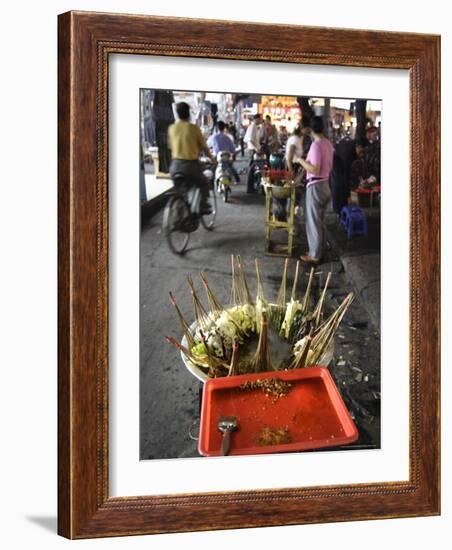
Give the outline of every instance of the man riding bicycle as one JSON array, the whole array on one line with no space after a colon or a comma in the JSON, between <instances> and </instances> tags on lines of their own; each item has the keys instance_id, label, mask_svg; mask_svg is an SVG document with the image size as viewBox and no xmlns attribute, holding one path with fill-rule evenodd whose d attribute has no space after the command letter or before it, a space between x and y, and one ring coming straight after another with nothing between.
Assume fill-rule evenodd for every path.
<instances>
[{"instance_id":1,"label":"man riding bicycle","mask_svg":"<svg viewBox=\"0 0 452 550\"><path fill-rule=\"evenodd\" d=\"M199 162L200 153L203 152L215 163L215 159L212 155L198 126L194 124L190 123L190 109L188 104L184 102L180 102L176 104L176 112L179 119L168 128L168 145L172 155L172 159L170 167L170 172L172 179L177 174L183 174L189 182L199 187L201 194L200 214L205 215L211 214L212 210L208 200L209 192L208 183L202 172L201 166Z\"/></svg>"}]
</instances>

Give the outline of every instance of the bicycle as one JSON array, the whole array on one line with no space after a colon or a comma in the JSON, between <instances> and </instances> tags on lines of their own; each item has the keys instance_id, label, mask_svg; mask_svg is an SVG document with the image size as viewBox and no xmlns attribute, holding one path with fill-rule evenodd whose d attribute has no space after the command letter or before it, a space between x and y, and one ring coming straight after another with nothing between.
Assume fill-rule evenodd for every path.
<instances>
[{"instance_id":1,"label":"bicycle","mask_svg":"<svg viewBox=\"0 0 452 550\"><path fill-rule=\"evenodd\" d=\"M209 198L212 210L210 214L200 214L201 194L200 189L189 184L184 174L176 174L173 178L175 187L175 191L165 207L163 219L163 227L169 246L173 253L178 254L182 254L185 250L189 241L190 233L196 231L201 223L206 230L213 230L217 211L217 200L213 182L209 182Z\"/></svg>"}]
</instances>

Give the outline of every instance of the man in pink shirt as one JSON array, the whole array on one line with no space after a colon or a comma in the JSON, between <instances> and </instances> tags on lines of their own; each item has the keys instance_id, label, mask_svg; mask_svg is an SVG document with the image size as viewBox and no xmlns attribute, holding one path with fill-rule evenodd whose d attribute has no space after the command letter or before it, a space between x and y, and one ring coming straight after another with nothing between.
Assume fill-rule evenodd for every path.
<instances>
[{"instance_id":1,"label":"man in pink shirt","mask_svg":"<svg viewBox=\"0 0 452 550\"><path fill-rule=\"evenodd\" d=\"M325 213L331 198L331 194L329 182L329 177L332 169L334 149L331 143L323 134L323 118L316 116L311 121L312 136L314 140L310 147L306 160L297 157L295 161L300 163L307 173L306 206L306 230L309 249L308 253L299 258L306 263L316 264L320 263L324 252L326 230L325 223Z\"/></svg>"}]
</instances>

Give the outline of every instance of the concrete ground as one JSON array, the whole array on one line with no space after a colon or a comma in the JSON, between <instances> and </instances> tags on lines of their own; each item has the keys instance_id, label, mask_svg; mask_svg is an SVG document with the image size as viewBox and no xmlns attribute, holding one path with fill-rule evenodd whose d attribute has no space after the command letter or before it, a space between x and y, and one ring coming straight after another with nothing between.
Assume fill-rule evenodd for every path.
<instances>
[{"instance_id":1,"label":"concrete ground","mask_svg":"<svg viewBox=\"0 0 452 550\"><path fill-rule=\"evenodd\" d=\"M178 352L164 340L167 333L181 339L180 329L168 296L171 290L188 320L192 321L191 304L186 277L190 273L201 290L198 272L204 271L210 284L223 304L229 303L231 286L230 267L230 254L240 254L244 261L251 289L255 291L254 259L259 257L266 296L276 298L280 283L284 258L264 256L264 197L245 193L246 176L241 175L242 183L233 187L230 203L225 204L220 200L215 231L205 231L202 227L192 234L187 252L181 257L170 252L161 228L162 210L143 223L141 240L141 311L140 420L140 459L157 459L198 457L196 436L199 425L200 383L185 367ZM328 218L329 249L324 263L316 269L318 283L322 284L329 270L333 273L326 307L333 307L352 289L358 294L335 337L335 351L330 370L357 425L360 435L359 440L348 448L378 448L380 444L380 343L379 318L379 216L374 216L368 238L360 237L348 242L333 213ZM303 228L297 240L297 254L305 252L306 246ZM288 285L293 281L296 256L289 261ZM306 285L307 271L304 267L302 281ZM245 168L247 163L238 161L237 168Z\"/></svg>"}]
</instances>

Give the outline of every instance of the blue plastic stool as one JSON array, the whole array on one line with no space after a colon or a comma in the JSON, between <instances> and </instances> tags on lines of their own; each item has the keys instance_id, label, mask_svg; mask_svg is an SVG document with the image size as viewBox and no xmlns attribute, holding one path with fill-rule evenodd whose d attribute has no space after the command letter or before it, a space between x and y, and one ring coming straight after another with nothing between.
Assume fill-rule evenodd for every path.
<instances>
[{"instance_id":1,"label":"blue plastic stool","mask_svg":"<svg viewBox=\"0 0 452 550\"><path fill-rule=\"evenodd\" d=\"M349 205L342 208L340 216L340 222L344 227L347 233L349 240L352 236L359 235L368 235L368 228L366 215L360 207L355 205Z\"/></svg>"}]
</instances>

